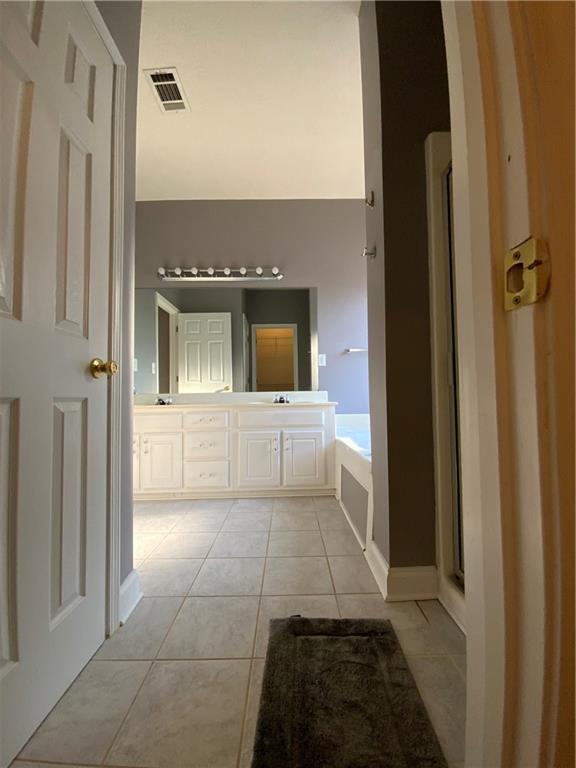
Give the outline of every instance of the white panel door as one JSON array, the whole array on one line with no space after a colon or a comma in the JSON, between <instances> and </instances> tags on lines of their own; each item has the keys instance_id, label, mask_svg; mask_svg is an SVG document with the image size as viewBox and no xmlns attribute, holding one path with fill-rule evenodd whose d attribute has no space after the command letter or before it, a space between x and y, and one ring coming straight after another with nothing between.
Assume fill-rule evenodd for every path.
<instances>
[{"instance_id":1,"label":"white panel door","mask_svg":"<svg viewBox=\"0 0 576 768\"><path fill-rule=\"evenodd\" d=\"M280 485L280 431L275 431L238 432L238 486L243 487L259 488L276 487Z\"/></svg>"},{"instance_id":2,"label":"white panel door","mask_svg":"<svg viewBox=\"0 0 576 768\"><path fill-rule=\"evenodd\" d=\"M196 392L214 392L232 390L232 360L231 313L179 313L178 320L178 391L187 393Z\"/></svg>"},{"instance_id":3,"label":"white panel door","mask_svg":"<svg viewBox=\"0 0 576 768\"><path fill-rule=\"evenodd\" d=\"M87 367L92 357L108 357L108 280L110 253L111 138L113 62L84 5L78 2L0 3L0 474L1 478L0 511L0 765L10 761L100 645L105 635L107 436L107 380L90 378Z\"/></svg>"},{"instance_id":4,"label":"white panel door","mask_svg":"<svg viewBox=\"0 0 576 768\"><path fill-rule=\"evenodd\" d=\"M283 484L287 486L316 486L325 484L325 435L323 431L301 430L284 430L283 435Z\"/></svg>"},{"instance_id":5,"label":"white panel door","mask_svg":"<svg viewBox=\"0 0 576 768\"><path fill-rule=\"evenodd\" d=\"M145 433L141 435L140 482L140 487L142 491L158 489L174 489L182 487L182 433Z\"/></svg>"}]
</instances>

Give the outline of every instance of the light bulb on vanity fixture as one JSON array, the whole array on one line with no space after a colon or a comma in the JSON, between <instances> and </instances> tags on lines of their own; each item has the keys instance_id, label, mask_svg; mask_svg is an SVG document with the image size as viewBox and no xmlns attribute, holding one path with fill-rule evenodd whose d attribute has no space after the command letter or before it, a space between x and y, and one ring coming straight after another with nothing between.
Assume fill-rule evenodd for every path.
<instances>
[{"instance_id":1,"label":"light bulb on vanity fixture","mask_svg":"<svg viewBox=\"0 0 576 768\"><path fill-rule=\"evenodd\" d=\"M166 276L166 270L164 267L160 267L159 269L158 267L157 273L159 277L163 277Z\"/></svg>"},{"instance_id":2,"label":"light bulb on vanity fixture","mask_svg":"<svg viewBox=\"0 0 576 768\"><path fill-rule=\"evenodd\" d=\"M262 276L263 274L263 268L259 266L255 268L255 271L258 276Z\"/></svg>"},{"instance_id":3,"label":"light bulb on vanity fixture","mask_svg":"<svg viewBox=\"0 0 576 768\"><path fill-rule=\"evenodd\" d=\"M278 276L280 271L278 267L272 267L271 271L274 276Z\"/></svg>"},{"instance_id":4,"label":"light bulb on vanity fixture","mask_svg":"<svg viewBox=\"0 0 576 768\"><path fill-rule=\"evenodd\" d=\"M215 272L214 268L212 267L208 267L206 271L208 275L213 276Z\"/></svg>"},{"instance_id":5,"label":"light bulb on vanity fixture","mask_svg":"<svg viewBox=\"0 0 576 768\"><path fill-rule=\"evenodd\" d=\"M246 276L247 272L247 271L246 267L242 266L241 268L240 266L239 272L242 277Z\"/></svg>"},{"instance_id":6,"label":"light bulb on vanity fixture","mask_svg":"<svg viewBox=\"0 0 576 768\"><path fill-rule=\"evenodd\" d=\"M192 267L190 270L190 272L193 274L191 275L197 276L198 274L198 268L196 267Z\"/></svg>"},{"instance_id":7,"label":"light bulb on vanity fixture","mask_svg":"<svg viewBox=\"0 0 576 768\"><path fill-rule=\"evenodd\" d=\"M182 274L182 269L181 267L177 267L173 269L175 276L180 277Z\"/></svg>"},{"instance_id":8,"label":"light bulb on vanity fixture","mask_svg":"<svg viewBox=\"0 0 576 768\"><path fill-rule=\"evenodd\" d=\"M223 270L224 275L226 276L230 276L231 274L231 270L229 267L225 267Z\"/></svg>"}]
</instances>

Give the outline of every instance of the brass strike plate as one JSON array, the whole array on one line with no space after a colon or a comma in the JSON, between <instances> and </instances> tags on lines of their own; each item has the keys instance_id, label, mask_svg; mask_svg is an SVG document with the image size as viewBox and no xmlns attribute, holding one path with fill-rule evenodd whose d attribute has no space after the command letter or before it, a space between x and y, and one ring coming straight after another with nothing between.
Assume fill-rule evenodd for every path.
<instances>
[{"instance_id":1,"label":"brass strike plate","mask_svg":"<svg viewBox=\"0 0 576 768\"><path fill-rule=\"evenodd\" d=\"M535 238L530 238L505 253L504 274L504 307L507 312L539 301L545 294L548 287L550 275L550 265L546 242Z\"/></svg>"}]
</instances>

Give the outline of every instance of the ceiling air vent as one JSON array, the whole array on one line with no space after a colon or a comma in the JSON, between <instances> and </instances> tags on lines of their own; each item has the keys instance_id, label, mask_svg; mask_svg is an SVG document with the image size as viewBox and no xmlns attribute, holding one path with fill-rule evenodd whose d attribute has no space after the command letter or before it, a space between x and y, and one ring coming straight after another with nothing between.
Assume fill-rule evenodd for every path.
<instances>
[{"instance_id":1,"label":"ceiling air vent","mask_svg":"<svg viewBox=\"0 0 576 768\"><path fill-rule=\"evenodd\" d=\"M144 70L145 75L150 84L162 111L167 112L173 112L186 110L188 108L182 86L176 68L168 68L166 69L154 69Z\"/></svg>"}]
</instances>

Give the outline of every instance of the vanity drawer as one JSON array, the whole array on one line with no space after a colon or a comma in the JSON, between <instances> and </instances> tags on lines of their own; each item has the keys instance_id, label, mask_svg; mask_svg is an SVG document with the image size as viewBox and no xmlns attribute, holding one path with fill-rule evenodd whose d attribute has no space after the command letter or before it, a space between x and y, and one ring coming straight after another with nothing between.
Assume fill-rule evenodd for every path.
<instances>
[{"instance_id":1,"label":"vanity drawer","mask_svg":"<svg viewBox=\"0 0 576 768\"><path fill-rule=\"evenodd\" d=\"M134 415L134 432L172 432L182 429L182 412L164 412L143 413L137 412Z\"/></svg>"},{"instance_id":2,"label":"vanity drawer","mask_svg":"<svg viewBox=\"0 0 576 768\"><path fill-rule=\"evenodd\" d=\"M200 411L198 412L192 412L184 413L184 429L199 429L226 428L229 423L229 411L216 411L212 412Z\"/></svg>"},{"instance_id":3,"label":"vanity drawer","mask_svg":"<svg viewBox=\"0 0 576 768\"><path fill-rule=\"evenodd\" d=\"M321 409L304 409L298 410L280 406L276 409L262 410L240 410L238 413L238 428L260 428L277 427L282 428L296 426L324 426L325 420L325 411Z\"/></svg>"},{"instance_id":4,"label":"vanity drawer","mask_svg":"<svg viewBox=\"0 0 576 768\"><path fill-rule=\"evenodd\" d=\"M184 455L186 459L221 458L227 458L229 454L229 436L227 431L191 431L184 434Z\"/></svg>"},{"instance_id":5,"label":"vanity drawer","mask_svg":"<svg viewBox=\"0 0 576 768\"><path fill-rule=\"evenodd\" d=\"M229 480L230 474L228 461L184 461L184 487L189 489L204 488L225 488L229 486Z\"/></svg>"}]
</instances>

